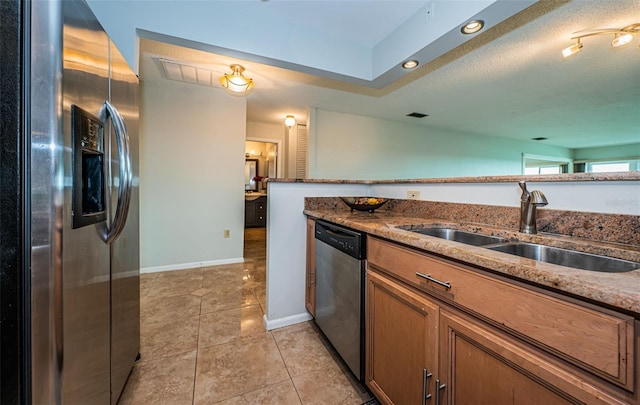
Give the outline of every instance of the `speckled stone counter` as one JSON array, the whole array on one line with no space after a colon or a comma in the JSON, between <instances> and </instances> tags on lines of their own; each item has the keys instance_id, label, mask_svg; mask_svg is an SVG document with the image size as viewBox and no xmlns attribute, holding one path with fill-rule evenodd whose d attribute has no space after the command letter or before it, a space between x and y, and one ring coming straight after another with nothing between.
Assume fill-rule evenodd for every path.
<instances>
[{"instance_id":1,"label":"speckled stone counter","mask_svg":"<svg viewBox=\"0 0 640 405\"><path fill-rule=\"evenodd\" d=\"M636 181L640 180L640 171L633 172L599 173L581 173L550 175L514 175L492 176L433 178L398 179L388 180L354 180L332 179L310 179L288 178L280 178L268 179L268 182L279 183L314 183L337 184L412 184L467 183L516 183L522 180L529 182L583 182L606 181Z\"/></svg>"},{"instance_id":2,"label":"speckled stone counter","mask_svg":"<svg viewBox=\"0 0 640 405\"><path fill-rule=\"evenodd\" d=\"M466 204L440 203L424 201L392 200L372 214L365 212L350 212L349 208L337 198L327 197L305 198L305 214L311 217L336 223L383 238L518 279L554 290L579 297L630 313L640 320L640 270L623 273L612 273L588 271L555 265L412 232L411 229L432 226L443 226L515 240L565 248L640 262L640 218L634 216L580 213L547 210L546 214L541 213L538 223L539 233L533 236L517 232L518 208L477 206Z\"/></svg>"}]
</instances>

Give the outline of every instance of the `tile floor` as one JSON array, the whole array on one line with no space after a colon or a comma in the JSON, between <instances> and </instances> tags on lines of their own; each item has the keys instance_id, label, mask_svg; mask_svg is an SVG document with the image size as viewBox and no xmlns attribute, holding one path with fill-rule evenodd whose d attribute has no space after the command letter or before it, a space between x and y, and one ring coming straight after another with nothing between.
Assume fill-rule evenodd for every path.
<instances>
[{"instance_id":1,"label":"tile floor","mask_svg":"<svg viewBox=\"0 0 640 405\"><path fill-rule=\"evenodd\" d=\"M311 321L267 332L263 326L262 318L265 308L265 266L266 252L264 227L245 230L245 263L215 266L176 271L141 275L141 358L134 367L118 404L166 404L170 405L191 404L201 405L272 404L284 405L295 404L361 404L371 397L352 376Z\"/></svg>"}]
</instances>

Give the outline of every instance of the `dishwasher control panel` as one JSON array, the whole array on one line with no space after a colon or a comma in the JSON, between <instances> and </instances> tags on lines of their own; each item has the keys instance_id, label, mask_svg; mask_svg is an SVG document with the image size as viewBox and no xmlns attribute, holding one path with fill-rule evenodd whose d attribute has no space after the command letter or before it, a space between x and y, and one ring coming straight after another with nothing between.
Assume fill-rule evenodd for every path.
<instances>
[{"instance_id":1,"label":"dishwasher control panel","mask_svg":"<svg viewBox=\"0 0 640 405\"><path fill-rule=\"evenodd\" d=\"M327 222L317 220L315 226L315 238L326 243L331 246L357 259L365 259L365 234Z\"/></svg>"}]
</instances>

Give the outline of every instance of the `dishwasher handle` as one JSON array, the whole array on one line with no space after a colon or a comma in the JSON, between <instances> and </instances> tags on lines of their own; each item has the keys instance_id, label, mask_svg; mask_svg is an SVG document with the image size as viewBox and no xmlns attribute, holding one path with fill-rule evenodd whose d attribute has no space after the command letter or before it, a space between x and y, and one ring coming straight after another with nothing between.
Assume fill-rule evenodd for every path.
<instances>
[{"instance_id":1,"label":"dishwasher handle","mask_svg":"<svg viewBox=\"0 0 640 405\"><path fill-rule=\"evenodd\" d=\"M338 230L326 229L325 232L337 238L339 238L350 239L348 238L354 239L358 238L358 235L354 235Z\"/></svg>"}]
</instances>

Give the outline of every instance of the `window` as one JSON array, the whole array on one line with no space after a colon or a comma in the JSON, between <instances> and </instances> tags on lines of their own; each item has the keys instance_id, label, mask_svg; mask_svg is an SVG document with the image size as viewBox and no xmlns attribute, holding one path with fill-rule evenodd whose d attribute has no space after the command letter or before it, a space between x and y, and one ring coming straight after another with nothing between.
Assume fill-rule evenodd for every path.
<instances>
[{"instance_id":1,"label":"window","mask_svg":"<svg viewBox=\"0 0 640 405\"><path fill-rule=\"evenodd\" d=\"M561 170L561 166L555 165L553 166L544 166L526 167L524 173L524 174L528 175L547 174L558 174L563 173Z\"/></svg>"},{"instance_id":2,"label":"window","mask_svg":"<svg viewBox=\"0 0 640 405\"><path fill-rule=\"evenodd\" d=\"M522 156L522 173L526 175L553 174L569 173L573 168L573 163L571 159L563 157L546 156L523 153Z\"/></svg>"},{"instance_id":3,"label":"window","mask_svg":"<svg viewBox=\"0 0 640 405\"><path fill-rule=\"evenodd\" d=\"M617 172L629 171L629 163L591 163L590 166L590 171L594 173Z\"/></svg>"},{"instance_id":4,"label":"window","mask_svg":"<svg viewBox=\"0 0 640 405\"><path fill-rule=\"evenodd\" d=\"M608 161L594 161L585 163L587 172L598 173L623 172L636 171L640 170L640 159L628 159L630 160Z\"/></svg>"}]
</instances>

